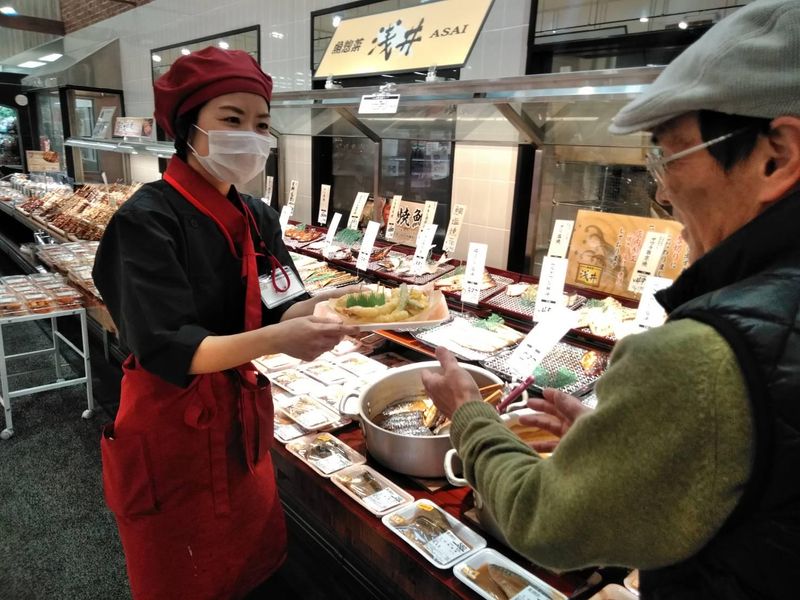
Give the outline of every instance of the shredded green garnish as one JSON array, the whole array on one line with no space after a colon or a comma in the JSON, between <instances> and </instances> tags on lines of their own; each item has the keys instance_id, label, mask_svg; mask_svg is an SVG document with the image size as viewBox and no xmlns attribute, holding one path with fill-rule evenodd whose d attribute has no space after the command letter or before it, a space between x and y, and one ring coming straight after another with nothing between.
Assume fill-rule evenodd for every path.
<instances>
[{"instance_id":1,"label":"shredded green garnish","mask_svg":"<svg viewBox=\"0 0 800 600\"><path fill-rule=\"evenodd\" d=\"M362 234L360 231L346 228L337 233L334 238L335 240L348 246L351 246L358 242L362 239Z\"/></svg>"},{"instance_id":2,"label":"shredded green garnish","mask_svg":"<svg viewBox=\"0 0 800 600\"><path fill-rule=\"evenodd\" d=\"M346 307L349 308L357 306L364 307L376 307L385 305L386 301L385 293L379 291L375 292L371 291L369 292L350 295L346 301Z\"/></svg>"},{"instance_id":3,"label":"shredded green garnish","mask_svg":"<svg viewBox=\"0 0 800 600\"><path fill-rule=\"evenodd\" d=\"M487 329L491 331L495 331L495 330L504 324L504 319L499 315L493 313L485 319L480 319L475 322L475 326L481 328Z\"/></svg>"},{"instance_id":4,"label":"shredded green garnish","mask_svg":"<svg viewBox=\"0 0 800 600\"><path fill-rule=\"evenodd\" d=\"M564 388L576 382L577 378L576 374L572 371L564 367L552 372L539 365L533 372L535 379L534 383L539 387Z\"/></svg>"}]
</instances>

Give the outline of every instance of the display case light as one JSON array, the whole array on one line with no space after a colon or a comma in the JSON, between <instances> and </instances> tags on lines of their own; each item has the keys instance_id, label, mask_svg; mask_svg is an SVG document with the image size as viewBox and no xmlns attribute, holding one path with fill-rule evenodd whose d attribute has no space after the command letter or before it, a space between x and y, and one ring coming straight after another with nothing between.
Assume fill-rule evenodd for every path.
<instances>
[{"instance_id":1,"label":"display case light","mask_svg":"<svg viewBox=\"0 0 800 600\"><path fill-rule=\"evenodd\" d=\"M0 13L7 16L12 16L17 15L17 11L11 6L2 6L4 7L0 7Z\"/></svg>"},{"instance_id":2,"label":"display case light","mask_svg":"<svg viewBox=\"0 0 800 600\"><path fill-rule=\"evenodd\" d=\"M645 16L643 16L639 18L639 21L642 23L646 23L649 21L649 17Z\"/></svg>"},{"instance_id":3,"label":"display case light","mask_svg":"<svg viewBox=\"0 0 800 600\"><path fill-rule=\"evenodd\" d=\"M218 45L221 49L225 50L229 49L230 45L226 41L222 40L218 42Z\"/></svg>"},{"instance_id":4,"label":"display case light","mask_svg":"<svg viewBox=\"0 0 800 600\"><path fill-rule=\"evenodd\" d=\"M192 53L191 52L188 48L183 48L181 49L181 53L183 56L187 56Z\"/></svg>"},{"instance_id":5,"label":"display case light","mask_svg":"<svg viewBox=\"0 0 800 600\"><path fill-rule=\"evenodd\" d=\"M274 38L277 39L282 39L285 37L283 33L276 31L272 31L270 35Z\"/></svg>"},{"instance_id":6,"label":"display case light","mask_svg":"<svg viewBox=\"0 0 800 600\"><path fill-rule=\"evenodd\" d=\"M40 57L39 61L52 62L53 62L59 59L63 56L61 53L53 53Z\"/></svg>"},{"instance_id":7,"label":"display case light","mask_svg":"<svg viewBox=\"0 0 800 600\"><path fill-rule=\"evenodd\" d=\"M688 27L688 22L684 19L678 23L678 27L683 30L687 29Z\"/></svg>"},{"instance_id":8,"label":"display case light","mask_svg":"<svg viewBox=\"0 0 800 600\"><path fill-rule=\"evenodd\" d=\"M332 19L332 23L333 27L338 27L342 20L341 16L339 15L335 15Z\"/></svg>"},{"instance_id":9,"label":"display case light","mask_svg":"<svg viewBox=\"0 0 800 600\"><path fill-rule=\"evenodd\" d=\"M152 57L151 56L153 62L159 63L162 61L162 57L161 56L157 54L153 54Z\"/></svg>"},{"instance_id":10,"label":"display case light","mask_svg":"<svg viewBox=\"0 0 800 600\"><path fill-rule=\"evenodd\" d=\"M18 65L20 68L24 68L28 69L37 68L45 65L47 63L43 62L34 60L30 60L22 63Z\"/></svg>"}]
</instances>

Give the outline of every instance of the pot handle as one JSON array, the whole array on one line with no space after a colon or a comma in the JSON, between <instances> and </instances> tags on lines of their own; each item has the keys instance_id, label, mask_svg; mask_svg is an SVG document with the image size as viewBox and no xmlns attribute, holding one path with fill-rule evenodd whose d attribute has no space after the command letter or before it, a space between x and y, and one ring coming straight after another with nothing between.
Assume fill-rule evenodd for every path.
<instances>
[{"instance_id":1,"label":"pot handle","mask_svg":"<svg viewBox=\"0 0 800 600\"><path fill-rule=\"evenodd\" d=\"M349 412L346 408L348 401L354 398L358 398L359 394L355 393L351 393L346 395L340 400L338 409L342 417L348 418L356 421L360 421L360 415L357 413L353 413Z\"/></svg>"},{"instance_id":2,"label":"pot handle","mask_svg":"<svg viewBox=\"0 0 800 600\"><path fill-rule=\"evenodd\" d=\"M445 455L444 460L444 467L446 478L451 485L458 487L464 487L469 486L468 480L455 475L453 467L453 460L458 457L456 449L449 449Z\"/></svg>"}]
</instances>

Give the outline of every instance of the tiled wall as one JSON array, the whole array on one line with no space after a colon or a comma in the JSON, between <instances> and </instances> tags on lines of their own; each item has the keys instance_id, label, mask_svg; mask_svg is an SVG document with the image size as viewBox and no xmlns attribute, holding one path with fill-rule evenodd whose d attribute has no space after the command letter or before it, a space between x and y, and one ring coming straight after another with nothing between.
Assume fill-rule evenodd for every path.
<instances>
[{"instance_id":1,"label":"tiled wall","mask_svg":"<svg viewBox=\"0 0 800 600\"><path fill-rule=\"evenodd\" d=\"M487 266L506 268L507 261L518 150L516 146L493 146L466 144L456 144L454 167L452 203L467 205L465 218L454 257L465 259L469 242L488 243Z\"/></svg>"},{"instance_id":2,"label":"tiled wall","mask_svg":"<svg viewBox=\"0 0 800 600\"><path fill-rule=\"evenodd\" d=\"M262 66L273 76L276 92L311 88L310 57L310 12L343 4L343 0L154 0L148 4L76 32L84 39L107 40L119 37L126 110L128 116L147 116L153 113L153 100L150 57L151 49L260 24ZM468 240L490 243L488 264L504 268L507 253L516 148L459 145L456 152L453 202L469 205L458 251L463 257ZM531 0L496 0L462 74L463 79L490 79L524 74ZM311 222L311 139L291 136L282 141L282 180L298 179L301 183L295 218ZM140 158L132 166L133 177L145 181L157 178L156 159ZM286 190L280 189L280 202L284 203Z\"/></svg>"}]
</instances>

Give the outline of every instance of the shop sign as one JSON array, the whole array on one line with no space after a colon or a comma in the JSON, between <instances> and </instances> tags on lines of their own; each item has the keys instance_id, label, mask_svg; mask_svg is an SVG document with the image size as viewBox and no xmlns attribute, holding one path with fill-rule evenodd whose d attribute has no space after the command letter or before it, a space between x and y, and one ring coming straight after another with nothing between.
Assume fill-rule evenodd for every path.
<instances>
[{"instance_id":1,"label":"shop sign","mask_svg":"<svg viewBox=\"0 0 800 600\"><path fill-rule=\"evenodd\" d=\"M466 210L466 206L461 204L456 204L453 209L447 231L443 247L443 252L449 254L455 251L460 233L464 220Z\"/></svg>"},{"instance_id":2,"label":"shop sign","mask_svg":"<svg viewBox=\"0 0 800 600\"><path fill-rule=\"evenodd\" d=\"M92 137L100 139L111 139L112 131L111 123L117 107L112 106L108 106L102 108L92 131Z\"/></svg>"},{"instance_id":3,"label":"shop sign","mask_svg":"<svg viewBox=\"0 0 800 600\"><path fill-rule=\"evenodd\" d=\"M567 276L567 283L597 292L615 295L638 300L638 294L628 290L648 231L667 234L667 240L654 275L675 280L688 264L688 247L681 235L682 225L676 221L580 210L577 215L569 251L569 266Z\"/></svg>"},{"instance_id":4,"label":"shop sign","mask_svg":"<svg viewBox=\"0 0 800 600\"><path fill-rule=\"evenodd\" d=\"M33 173L52 172L61 172L60 160L60 156L57 152L48 150L49 151L26 151L26 159L29 172Z\"/></svg>"},{"instance_id":5,"label":"shop sign","mask_svg":"<svg viewBox=\"0 0 800 600\"><path fill-rule=\"evenodd\" d=\"M375 94L373 95L366 95L362 96L358 112L360 114L395 114L398 108L400 96L396 94Z\"/></svg>"},{"instance_id":6,"label":"shop sign","mask_svg":"<svg viewBox=\"0 0 800 600\"><path fill-rule=\"evenodd\" d=\"M154 118L130 117L120 117L115 120L114 130L113 135L119 137L137 137L151 139L155 139L155 129L153 125Z\"/></svg>"},{"instance_id":7,"label":"shop sign","mask_svg":"<svg viewBox=\"0 0 800 600\"><path fill-rule=\"evenodd\" d=\"M397 215L394 230L393 241L397 243L412 246L417 245L418 234L424 229L423 218L425 207L423 203L402 200L398 204Z\"/></svg>"},{"instance_id":8,"label":"shop sign","mask_svg":"<svg viewBox=\"0 0 800 600\"><path fill-rule=\"evenodd\" d=\"M333 76L350 76L425 69L431 66L442 68L464 66L494 0L441 0L414 7L351 19L344 20L338 26L315 75L318 79Z\"/></svg>"}]
</instances>

